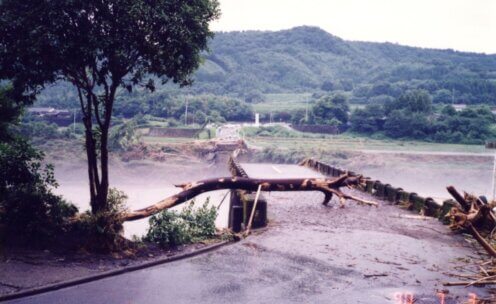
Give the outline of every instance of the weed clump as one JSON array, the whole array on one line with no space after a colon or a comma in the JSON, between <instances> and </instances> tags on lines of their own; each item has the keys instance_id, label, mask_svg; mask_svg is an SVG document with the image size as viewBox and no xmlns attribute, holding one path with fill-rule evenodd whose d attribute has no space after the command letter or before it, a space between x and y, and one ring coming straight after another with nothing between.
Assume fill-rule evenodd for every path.
<instances>
[{"instance_id":1,"label":"weed clump","mask_svg":"<svg viewBox=\"0 0 496 304\"><path fill-rule=\"evenodd\" d=\"M149 229L143 240L155 243L164 248L174 247L179 245L197 242L214 237L216 232L215 224L215 220L217 216L217 210L215 206L209 206L209 200L208 198L200 208L194 208L195 202L193 201L190 203L180 212L165 210L156 215L152 216L149 221L150 225Z\"/></svg>"},{"instance_id":2,"label":"weed clump","mask_svg":"<svg viewBox=\"0 0 496 304\"><path fill-rule=\"evenodd\" d=\"M70 235L76 238L73 246L83 248L92 252L104 253L121 251L128 248L133 242L127 240L122 236L123 228L123 223L120 216L126 209L125 205L128 197L125 193L115 188L109 188L108 199L109 208L105 211L94 214L88 211L82 214L72 228Z\"/></svg>"}]
</instances>

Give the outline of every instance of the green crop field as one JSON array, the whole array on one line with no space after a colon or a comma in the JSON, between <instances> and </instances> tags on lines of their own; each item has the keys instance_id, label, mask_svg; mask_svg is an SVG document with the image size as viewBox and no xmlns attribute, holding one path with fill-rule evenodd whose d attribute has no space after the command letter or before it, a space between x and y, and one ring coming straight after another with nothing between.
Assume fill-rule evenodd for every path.
<instances>
[{"instance_id":1,"label":"green crop field","mask_svg":"<svg viewBox=\"0 0 496 304\"><path fill-rule=\"evenodd\" d=\"M301 109L305 109L308 102L308 106L311 106L310 101L312 98L310 93L303 93L299 94L266 94L264 102L253 104L254 111L262 114L277 111L293 111Z\"/></svg>"},{"instance_id":2,"label":"green crop field","mask_svg":"<svg viewBox=\"0 0 496 304\"><path fill-rule=\"evenodd\" d=\"M286 111L289 112L299 110L304 110L308 106L310 110L315 101L310 93L282 93L280 94L265 94L265 101L260 103L253 104L253 108L255 112L263 114L265 113ZM350 111L358 108L362 108L366 105L360 104L350 104Z\"/></svg>"},{"instance_id":3,"label":"green crop field","mask_svg":"<svg viewBox=\"0 0 496 304\"><path fill-rule=\"evenodd\" d=\"M310 150L315 149L333 151L365 151L369 150L373 151L394 152L421 152L444 153L456 153L460 154L467 153L490 154L494 151L486 149L483 145L446 144L415 141L404 141L387 139L381 140L348 134L336 135L320 135L295 132L295 136L287 137L261 136L249 136L252 134L251 130L246 130L246 139L248 143L254 146L264 148L275 148L283 150Z\"/></svg>"}]
</instances>

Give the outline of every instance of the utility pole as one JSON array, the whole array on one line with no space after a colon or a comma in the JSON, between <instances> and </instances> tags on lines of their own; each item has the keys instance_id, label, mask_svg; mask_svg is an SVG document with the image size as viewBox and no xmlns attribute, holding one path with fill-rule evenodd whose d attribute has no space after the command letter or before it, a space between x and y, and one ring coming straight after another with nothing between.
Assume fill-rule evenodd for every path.
<instances>
[{"instance_id":1,"label":"utility pole","mask_svg":"<svg viewBox=\"0 0 496 304\"><path fill-rule=\"evenodd\" d=\"M185 96L185 104L186 102L185 109L185 125L189 124L188 123L187 121L188 115L188 100Z\"/></svg>"},{"instance_id":2,"label":"utility pole","mask_svg":"<svg viewBox=\"0 0 496 304\"><path fill-rule=\"evenodd\" d=\"M454 89L454 88L452 88L452 104L456 103L455 102Z\"/></svg>"},{"instance_id":3,"label":"utility pole","mask_svg":"<svg viewBox=\"0 0 496 304\"><path fill-rule=\"evenodd\" d=\"M305 118L305 122L308 123L308 99L306 99L306 107Z\"/></svg>"}]
</instances>

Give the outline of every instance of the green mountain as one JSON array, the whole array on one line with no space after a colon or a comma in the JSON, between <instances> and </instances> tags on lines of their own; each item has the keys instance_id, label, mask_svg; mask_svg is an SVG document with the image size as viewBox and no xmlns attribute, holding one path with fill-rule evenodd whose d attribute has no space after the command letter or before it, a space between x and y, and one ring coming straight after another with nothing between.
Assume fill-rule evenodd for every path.
<instances>
[{"instance_id":1,"label":"green mountain","mask_svg":"<svg viewBox=\"0 0 496 304\"><path fill-rule=\"evenodd\" d=\"M427 49L403 46L395 44L347 41L334 36L319 28L304 26L287 30L271 32L264 31L218 32L210 43L210 52L205 55L204 63L195 75L195 82L192 87L178 90L176 86L169 84L158 87L154 94L138 89L131 94L124 92L120 94L120 98L133 103L134 111L139 111L143 104L166 98L171 94L211 94L238 97L249 101L269 93L309 93L317 95L336 90L344 91L349 95L352 102L365 103L382 103L397 97L402 93L410 89L423 89L428 91L435 102L450 103L481 103L496 104L496 55L489 55L445 50ZM67 83L60 83L46 89L39 97L39 104L59 107L78 108L76 91Z\"/></svg>"},{"instance_id":2,"label":"green mountain","mask_svg":"<svg viewBox=\"0 0 496 304\"><path fill-rule=\"evenodd\" d=\"M341 90L350 92L352 99L359 102L366 102L371 100L397 96L406 90L420 88L430 92L436 102L446 102L483 103L496 104L496 55L492 55L402 46L390 43L378 43L347 41L334 36L319 28L303 26L287 30L272 32L264 31L218 32L210 45L211 52L207 54L204 64L196 74L196 82L192 89L196 92L247 96L254 93L269 93L308 92Z\"/></svg>"}]
</instances>

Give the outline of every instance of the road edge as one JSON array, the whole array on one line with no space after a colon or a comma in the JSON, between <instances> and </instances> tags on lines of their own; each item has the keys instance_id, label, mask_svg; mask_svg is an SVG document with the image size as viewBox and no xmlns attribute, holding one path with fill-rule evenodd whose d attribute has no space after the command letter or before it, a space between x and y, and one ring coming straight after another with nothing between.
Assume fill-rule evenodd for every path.
<instances>
[{"instance_id":1,"label":"road edge","mask_svg":"<svg viewBox=\"0 0 496 304\"><path fill-rule=\"evenodd\" d=\"M229 244L235 243L238 241L234 240L232 241L224 241L203 247L203 248L190 252L162 258L157 260L142 263L137 265L133 265L88 276L66 281L59 282L39 287L29 289L18 292L2 295L0 295L0 302L22 298L57 290L106 278L118 275L143 269L158 265L167 263L192 257L218 249Z\"/></svg>"}]
</instances>

